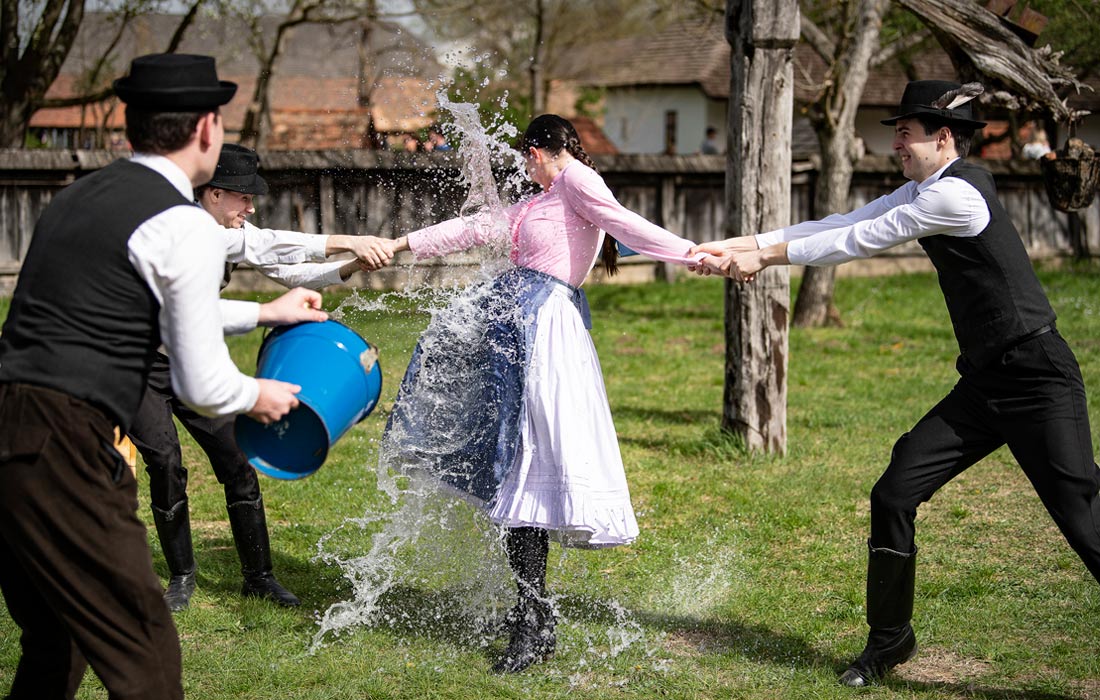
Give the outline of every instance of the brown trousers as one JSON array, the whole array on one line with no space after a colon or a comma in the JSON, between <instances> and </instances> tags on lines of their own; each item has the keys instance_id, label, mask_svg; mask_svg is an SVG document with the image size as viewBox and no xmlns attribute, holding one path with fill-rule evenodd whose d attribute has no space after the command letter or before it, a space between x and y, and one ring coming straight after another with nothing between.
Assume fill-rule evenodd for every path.
<instances>
[{"instance_id":1,"label":"brown trousers","mask_svg":"<svg viewBox=\"0 0 1100 700\"><path fill-rule=\"evenodd\" d=\"M48 700L73 697L89 664L108 690L111 700L173 700L182 698L180 647L177 634L152 565L145 526L137 517L136 480L119 453L113 447L113 426L101 411L60 391L20 384L0 385L0 587L12 619L21 627L21 656L9 696L14 699Z\"/></svg>"}]
</instances>

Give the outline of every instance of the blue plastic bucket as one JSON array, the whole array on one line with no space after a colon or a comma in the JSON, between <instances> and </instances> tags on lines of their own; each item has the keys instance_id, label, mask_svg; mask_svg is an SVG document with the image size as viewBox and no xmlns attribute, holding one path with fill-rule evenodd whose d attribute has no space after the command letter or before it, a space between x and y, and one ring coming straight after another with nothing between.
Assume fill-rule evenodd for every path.
<instances>
[{"instance_id":1,"label":"blue plastic bucket","mask_svg":"<svg viewBox=\"0 0 1100 700\"><path fill-rule=\"evenodd\" d=\"M317 471L325 461L330 447L348 430L374 410L381 392L382 374L377 351L354 331L340 323L330 320L280 327L266 337L260 349L256 376L288 382L301 386L298 406L277 422L265 425L244 415L238 416L235 426L236 441L253 466L262 473L281 479L300 479Z\"/></svg>"}]
</instances>

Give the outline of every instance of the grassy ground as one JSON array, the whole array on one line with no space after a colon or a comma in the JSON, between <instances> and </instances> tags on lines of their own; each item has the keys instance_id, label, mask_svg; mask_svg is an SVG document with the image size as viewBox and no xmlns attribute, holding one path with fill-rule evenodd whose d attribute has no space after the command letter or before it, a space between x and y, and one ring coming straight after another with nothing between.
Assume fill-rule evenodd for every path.
<instances>
[{"instance_id":1,"label":"grassy ground","mask_svg":"<svg viewBox=\"0 0 1100 700\"><path fill-rule=\"evenodd\" d=\"M238 568L219 487L194 443L185 442L200 583L192 608L178 615L187 696L195 700L230 698L986 698L1100 698L1100 589L1059 535L1007 451L1001 450L945 487L919 514L916 625L922 653L878 688L854 693L835 685L835 673L862 648L867 497L893 442L953 385L954 343L936 282L930 275L839 280L837 299L847 326L791 333L788 455L782 458L745 454L718 430L723 378L722 283L711 279L589 290L599 351L642 534L633 546L595 552L552 550L549 585L563 614L557 657L519 676L501 678L487 672L502 646L469 615L471 597L488 591L492 601L477 603L487 618L509 603L501 555L485 545L484 525L459 510L401 554L403 577L379 599L373 625L356 627L311 650L320 613L353 593L340 568L315 558L318 541L348 519L386 506L374 478L375 445L415 339L428 320L413 304L388 299L385 310L349 310L345 318L381 349L385 377L382 408L342 439L320 472L300 482L263 481L278 576L305 601L303 609L285 610L238 596ZM1042 273L1062 330L1082 363L1094 426L1100 425L1100 268L1093 266ZM7 688L18 656L17 628L0 615L0 687ZM377 525L342 530L337 548L345 557L366 552ZM258 333L232 341L235 359L249 369L258 344ZM90 673L78 697L106 697ZM153 565L163 577L166 566L153 540Z\"/></svg>"}]
</instances>

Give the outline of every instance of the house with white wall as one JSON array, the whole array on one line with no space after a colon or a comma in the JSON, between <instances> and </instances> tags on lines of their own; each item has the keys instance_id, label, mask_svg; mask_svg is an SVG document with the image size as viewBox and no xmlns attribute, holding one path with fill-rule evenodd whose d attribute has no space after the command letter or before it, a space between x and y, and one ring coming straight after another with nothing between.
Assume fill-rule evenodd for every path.
<instances>
[{"instance_id":1,"label":"house with white wall","mask_svg":"<svg viewBox=\"0 0 1100 700\"><path fill-rule=\"evenodd\" d=\"M720 146L725 150L727 111L730 94L730 51L721 21L716 18L675 23L652 34L604 42L576 55L555 83L560 93L557 103L564 112L570 87L596 87L603 91L602 128L621 153L652 154L698 154L707 126L717 127ZM874 69L867 82L855 126L868 154L892 154L892 130L879 123L894 113L907 81L914 79L952 79L956 73L948 55L936 45L923 53L906 69L896 62ZM798 105L813 102L826 66L807 44L800 43L795 50L795 92L796 112L792 148L796 157L813 154L819 149L809 120L798 115ZM1100 146L1100 79L1093 79L1097 92L1070 96L1067 102L1073 107L1094 112L1077 126L1077 135L1087 142ZM995 112L983 116L990 124L986 136L1002 135L1012 122L1011 115ZM1011 148L992 144L981 155L994 158L1012 157Z\"/></svg>"}]
</instances>

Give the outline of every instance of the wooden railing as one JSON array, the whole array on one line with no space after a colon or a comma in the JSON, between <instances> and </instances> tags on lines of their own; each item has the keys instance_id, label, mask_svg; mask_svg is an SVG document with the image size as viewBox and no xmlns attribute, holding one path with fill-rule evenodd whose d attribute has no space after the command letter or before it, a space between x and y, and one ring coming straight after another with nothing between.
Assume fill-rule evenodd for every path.
<instances>
[{"instance_id":1,"label":"wooden railing","mask_svg":"<svg viewBox=\"0 0 1100 700\"><path fill-rule=\"evenodd\" d=\"M391 237L455 216L466 197L466 189L457 183L459 156L453 152L428 154L367 151L300 151L262 154L262 172L272 191L258 200L254 221L264 227L323 233L355 233ZM622 156L596 159L602 174L621 202L647 218L683 236L701 242L748 232L725 231L725 156ZM55 192L85 174L108 164L116 156L108 151L0 151L0 292L10 290L31 237L36 220ZM1055 211L1047 201L1039 168L1034 161L985 161L994 174L1002 200L1034 258L1100 253L1100 207L1095 203L1077 216ZM851 187L851 205L857 207L904 183L893 158L869 155L859 163ZM812 207L816 171L812 159L793 163L791 221L817 218ZM918 246L911 244L892 250L885 260L891 269L906 269L908 262L919 268L925 259ZM624 279L649 279L671 273L661 266L633 257L626 260ZM408 270L357 277L356 283L388 289L411 281ZM453 258L450 265L430 266L417 273L416 280L443 280L463 271ZM252 281L247 274L234 277L247 286ZM503 198L516 197L519 193L505 192Z\"/></svg>"}]
</instances>

